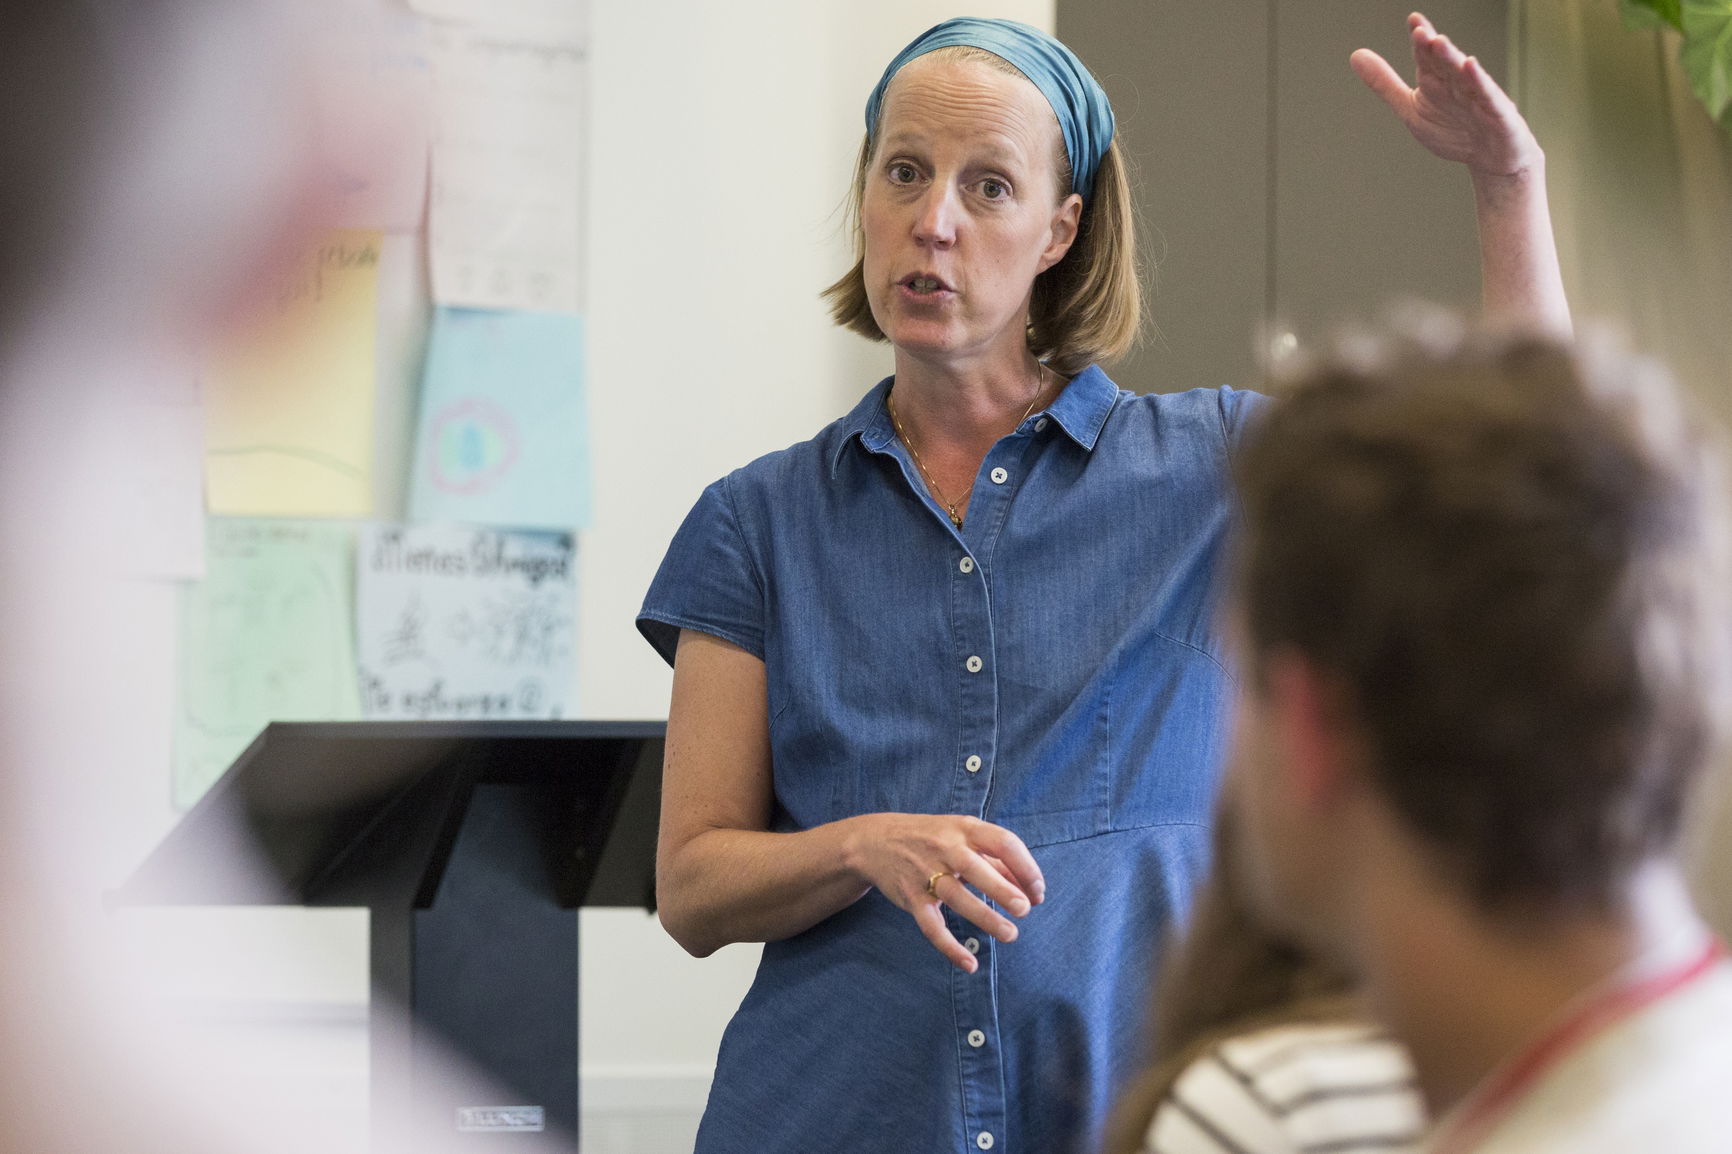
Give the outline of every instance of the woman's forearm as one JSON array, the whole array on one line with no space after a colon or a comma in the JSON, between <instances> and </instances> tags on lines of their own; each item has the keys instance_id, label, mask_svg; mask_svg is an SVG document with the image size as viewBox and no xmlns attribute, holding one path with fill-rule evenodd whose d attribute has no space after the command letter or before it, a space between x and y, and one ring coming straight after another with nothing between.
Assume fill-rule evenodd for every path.
<instances>
[{"instance_id":1,"label":"woman's forearm","mask_svg":"<svg viewBox=\"0 0 1732 1154\"><path fill-rule=\"evenodd\" d=\"M861 819L851 818L791 834L717 828L693 836L658 866L658 908L664 927L689 953L703 958L728 943L778 941L801 932L859 900L871 886L851 864L854 827Z\"/></svg>"},{"instance_id":2,"label":"woman's forearm","mask_svg":"<svg viewBox=\"0 0 1732 1154\"><path fill-rule=\"evenodd\" d=\"M1494 323L1534 327L1551 334L1569 336L1572 327L1546 195L1543 154L1535 163L1513 174L1472 173L1482 265L1483 310L1486 318Z\"/></svg>"}]
</instances>

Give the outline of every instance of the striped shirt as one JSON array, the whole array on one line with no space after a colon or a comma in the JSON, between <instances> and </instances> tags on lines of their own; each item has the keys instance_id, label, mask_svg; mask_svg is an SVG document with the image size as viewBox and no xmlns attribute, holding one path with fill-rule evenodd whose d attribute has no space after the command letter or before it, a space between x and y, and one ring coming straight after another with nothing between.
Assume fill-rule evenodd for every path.
<instances>
[{"instance_id":1,"label":"striped shirt","mask_svg":"<svg viewBox=\"0 0 1732 1154\"><path fill-rule=\"evenodd\" d=\"M1146 1154L1403 1154L1419 1149L1426 1121L1407 1052L1379 1028L1363 1023L1284 1024L1222 1041L1185 1068L1155 1112L1143 1145Z\"/></svg>"}]
</instances>

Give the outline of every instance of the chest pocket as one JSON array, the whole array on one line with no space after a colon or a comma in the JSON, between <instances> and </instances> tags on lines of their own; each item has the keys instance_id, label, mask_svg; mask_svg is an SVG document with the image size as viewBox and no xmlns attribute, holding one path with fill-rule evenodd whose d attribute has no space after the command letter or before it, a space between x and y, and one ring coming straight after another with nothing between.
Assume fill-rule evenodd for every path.
<instances>
[{"instance_id":1,"label":"chest pocket","mask_svg":"<svg viewBox=\"0 0 1732 1154\"><path fill-rule=\"evenodd\" d=\"M1031 846L1150 826L1205 824L1209 821L1226 747L1233 692L1232 680L1209 654L1156 632L1126 638L1065 704L1053 703L1049 696L1008 685L1003 719L1007 750L997 770L988 818L1014 828Z\"/></svg>"}]
</instances>

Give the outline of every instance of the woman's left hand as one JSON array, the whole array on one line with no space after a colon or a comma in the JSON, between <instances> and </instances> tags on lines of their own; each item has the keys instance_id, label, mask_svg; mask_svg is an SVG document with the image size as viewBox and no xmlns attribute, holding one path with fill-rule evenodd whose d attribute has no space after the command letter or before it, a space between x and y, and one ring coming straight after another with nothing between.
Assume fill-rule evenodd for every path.
<instances>
[{"instance_id":1,"label":"woman's left hand","mask_svg":"<svg viewBox=\"0 0 1732 1154\"><path fill-rule=\"evenodd\" d=\"M1385 58L1367 48L1356 51L1350 60L1355 73L1395 112L1415 138L1431 152L1446 160L1463 163L1476 173L1488 176L1515 176L1535 167L1542 152L1516 105L1472 56L1468 56L1438 32L1424 15L1415 12L1409 19L1418 86L1410 88Z\"/></svg>"}]
</instances>

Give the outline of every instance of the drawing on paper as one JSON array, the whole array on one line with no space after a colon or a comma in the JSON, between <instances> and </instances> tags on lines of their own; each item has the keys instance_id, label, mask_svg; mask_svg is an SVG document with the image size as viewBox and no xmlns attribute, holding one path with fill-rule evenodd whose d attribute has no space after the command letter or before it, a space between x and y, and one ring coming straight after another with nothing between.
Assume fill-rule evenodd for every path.
<instances>
[{"instance_id":1,"label":"drawing on paper","mask_svg":"<svg viewBox=\"0 0 1732 1154\"><path fill-rule=\"evenodd\" d=\"M482 397L465 397L432 415L430 422L428 474L430 482L442 492L464 496L483 494L492 490L516 463L522 446L515 421L507 411Z\"/></svg>"},{"instance_id":2,"label":"drawing on paper","mask_svg":"<svg viewBox=\"0 0 1732 1154\"><path fill-rule=\"evenodd\" d=\"M359 670L365 716L383 719L503 719L558 718L566 712L574 659L575 607L574 541L570 534L503 532L484 528L374 525L362 527L357 557L357 618Z\"/></svg>"},{"instance_id":3,"label":"drawing on paper","mask_svg":"<svg viewBox=\"0 0 1732 1154\"><path fill-rule=\"evenodd\" d=\"M592 508L585 375L584 318L563 314L438 308L434 315L422 385L414 471L411 479L410 516L417 521L562 531L586 526Z\"/></svg>"},{"instance_id":4,"label":"drawing on paper","mask_svg":"<svg viewBox=\"0 0 1732 1154\"><path fill-rule=\"evenodd\" d=\"M213 518L206 533L205 579L186 586L181 599L179 678L174 747L173 801L183 809L196 801L271 720L351 720L360 716L353 647L351 531L345 526L324 523Z\"/></svg>"}]
</instances>

